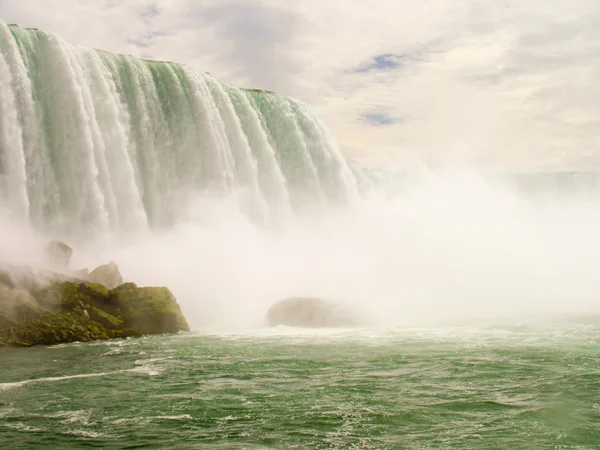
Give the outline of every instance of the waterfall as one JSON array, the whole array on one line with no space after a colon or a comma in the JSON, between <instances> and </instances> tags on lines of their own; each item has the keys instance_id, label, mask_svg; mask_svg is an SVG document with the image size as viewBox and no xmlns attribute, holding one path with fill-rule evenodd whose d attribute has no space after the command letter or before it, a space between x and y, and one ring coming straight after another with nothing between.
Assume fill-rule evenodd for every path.
<instances>
[{"instance_id":1,"label":"waterfall","mask_svg":"<svg viewBox=\"0 0 600 450\"><path fill-rule=\"evenodd\" d=\"M55 35L35 29L23 29L0 21L0 196L4 213L41 229L101 233L115 233L170 226L176 223L191 198L202 194L236 196L241 211L260 223L273 224L288 220L306 209L346 203L358 197L358 181L326 127L298 101L265 91L239 88L179 64L144 60L70 45Z\"/></svg>"}]
</instances>

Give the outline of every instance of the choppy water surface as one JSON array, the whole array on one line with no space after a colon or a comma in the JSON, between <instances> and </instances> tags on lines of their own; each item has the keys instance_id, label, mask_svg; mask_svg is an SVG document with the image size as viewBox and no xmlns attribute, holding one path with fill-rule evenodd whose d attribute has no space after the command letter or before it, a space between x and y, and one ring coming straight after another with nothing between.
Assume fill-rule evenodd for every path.
<instances>
[{"instance_id":1,"label":"choppy water surface","mask_svg":"<svg viewBox=\"0 0 600 450\"><path fill-rule=\"evenodd\" d=\"M303 332L287 329L231 334L216 332L40 348L0 350L0 447L9 449L60 448L457 448L600 448L600 327L576 326L570 328L357 330Z\"/></svg>"}]
</instances>

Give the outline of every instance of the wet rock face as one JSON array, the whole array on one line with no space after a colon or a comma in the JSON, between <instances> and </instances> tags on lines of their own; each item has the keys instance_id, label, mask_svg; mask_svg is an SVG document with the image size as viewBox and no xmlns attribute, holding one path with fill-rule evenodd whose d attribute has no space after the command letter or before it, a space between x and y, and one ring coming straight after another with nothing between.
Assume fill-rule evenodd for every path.
<instances>
[{"instance_id":1,"label":"wet rock face","mask_svg":"<svg viewBox=\"0 0 600 450\"><path fill-rule=\"evenodd\" d=\"M123 278L116 263L111 261L110 263L100 266L95 269L87 276L87 280L93 283L101 284L109 289L113 289L123 284L124 282Z\"/></svg>"},{"instance_id":2,"label":"wet rock face","mask_svg":"<svg viewBox=\"0 0 600 450\"><path fill-rule=\"evenodd\" d=\"M54 270L0 263L0 346L21 346L50 345L80 341L86 341L189 331L189 327L175 298L167 287L139 287L133 283L123 283L123 278L116 263L112 262L98 267L90 273L85 269L74 271L67 270L74 249L59 241L53 241L45 248L46 258Z\"/></svg>"},{"instance_id":3,"label":"wet rock face","mask_svg":"<svg viewBox=\"0 0 600 450\"><path fill-rule=\"evenodd\" d=\"M88 280L89 278L89 269L85 268L77 270L76 270L72 272L72 276L75 278L83 280Z\"/></svg>"},{"instance_id":4,"label":"wet rock face","mask_svg":"<svg viewBox=\"0 0 600 450\"><path fill-rule=\"evenodd\" d=\"M83 342L87 341L155 334L172 333L190 330L176 300L167 287L138 287L132 283L125 284L116 289L110 290L101 285L91 283L57 282L27 291L14 289L0 285L0 346L18 346L51 345L79 341Z\"/></svg>"},{"instance_id":5,"label":"wet rock face","mask_svg":"<svg viewBox=\"0 0 600 450\"><path fill-rule=\"evenodd\" d=\"M139 287L134 283L125 283L109 292L119 306L119 316L123 321L124 326L129 329L133 329L142 334L151 334L174 333L181 331L189 331L188 325L175 298L169 289L165 287Z\"/></svg>"},{"instance_id":6,"label":"wet rock face","mask_svg":"<svg viewBox=\"0 0 600 450\"><path fill-rule=\"evenodd\" d=\"M63 242L59 241L51 241L45 249L45 254L48 262L55 266L59 269L67 269L69 265L73 250L72 248Z\"/></svg>"},{"instance_id":7,"label":"wet rock face","mask_svg":"<svg viewBox=\"0 0 600 450\"><path fill-rule=\"evenodd\" d=\"M338 303L318 298L304 297L292 297L280 301L276 303L268 310L267 317L268 326L277 326L282 325L286 326L312 328L343 327L352 326L357 324L355 318L351 312Z\"/></svg>"}]
</instances>

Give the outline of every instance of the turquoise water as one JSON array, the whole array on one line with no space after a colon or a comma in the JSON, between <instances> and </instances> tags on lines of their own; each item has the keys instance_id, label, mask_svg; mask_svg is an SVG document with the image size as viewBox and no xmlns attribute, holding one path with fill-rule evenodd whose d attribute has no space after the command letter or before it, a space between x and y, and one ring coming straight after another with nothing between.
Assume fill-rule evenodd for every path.
<instances>
[{"instance_id":1,"label":"turquoise water","mask_svg":"<svg viewBox=\"0 0 600 450\"><path fill-rule=\"evenodd\" d=\"M575 326L562 328L345 330L339 331L261 330L241 333L207 332L41 348L0 350L0 447L10 449L62 448L171 448L175 449L216 448L472 448L485 449L512 448L600 448L600 327Z\"/></svg>"}]
</instances>

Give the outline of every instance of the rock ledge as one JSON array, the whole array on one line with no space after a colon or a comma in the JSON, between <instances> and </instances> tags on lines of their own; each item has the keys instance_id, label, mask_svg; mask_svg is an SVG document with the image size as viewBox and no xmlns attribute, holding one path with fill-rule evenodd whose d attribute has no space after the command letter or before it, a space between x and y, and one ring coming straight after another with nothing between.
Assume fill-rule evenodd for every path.
<instances>
[{"instance_id":1,"label":"rock ledge","mask_svg":"<svg viewBox=\"0 0 600 450\"><path fill-rule=\"evenodd\" d=\"M123 284L111 290L102 285L47 271L36 273L32 268L5 266L0 269L0 346L19 346L50 345L80 341L87 341L188 331L189 327L173 294L165 287L139 287L132 283Z\"/></svg>"}]
</instances>

